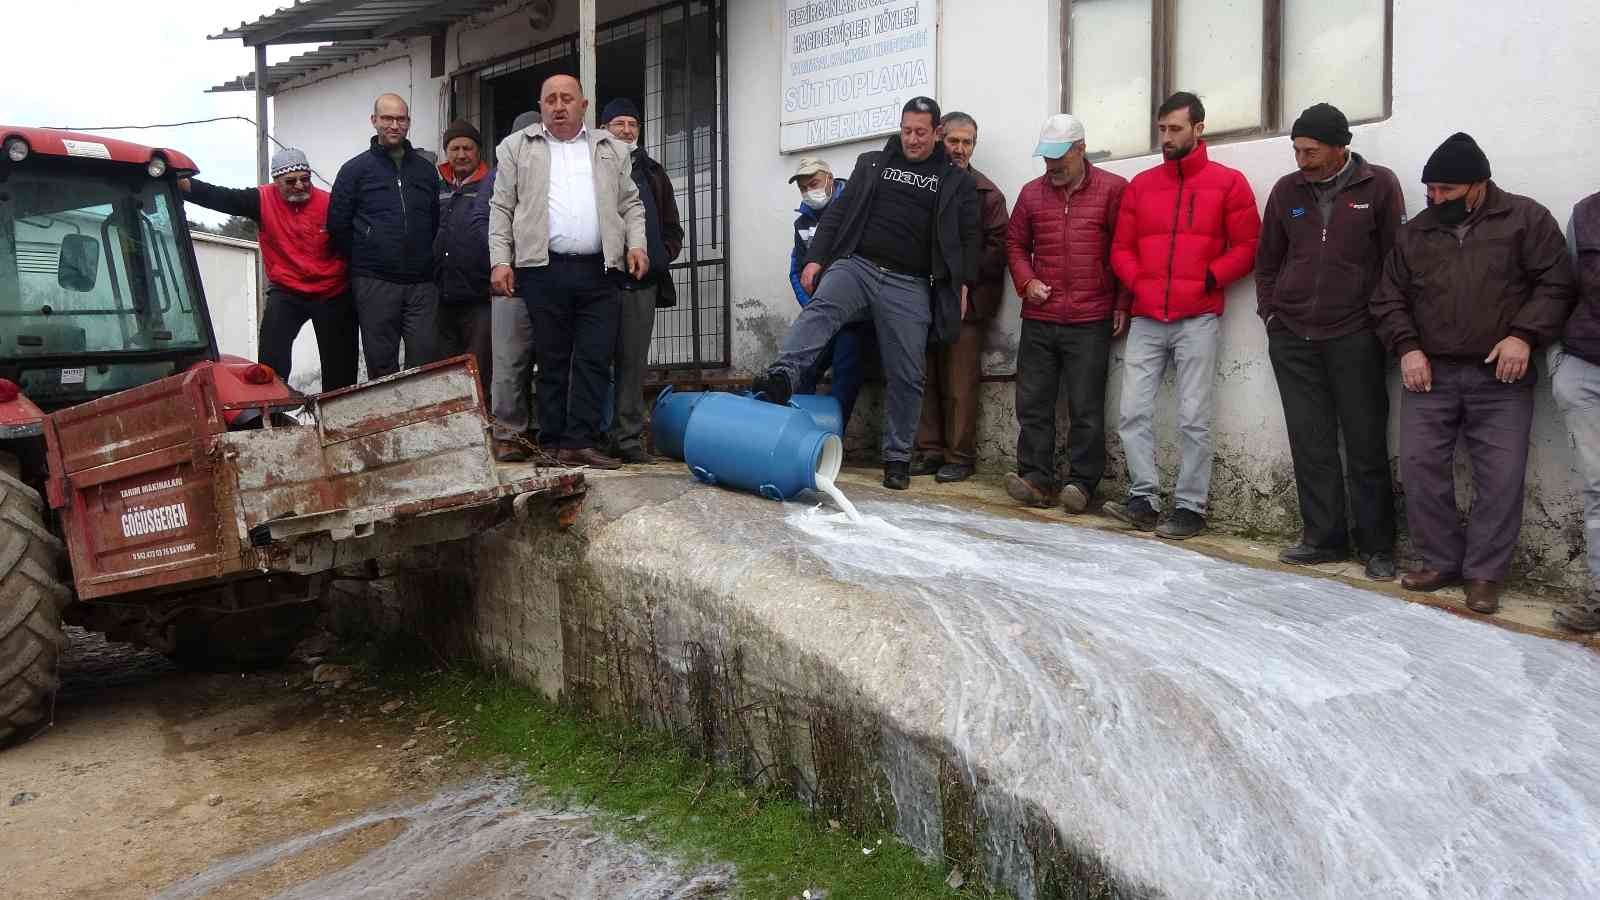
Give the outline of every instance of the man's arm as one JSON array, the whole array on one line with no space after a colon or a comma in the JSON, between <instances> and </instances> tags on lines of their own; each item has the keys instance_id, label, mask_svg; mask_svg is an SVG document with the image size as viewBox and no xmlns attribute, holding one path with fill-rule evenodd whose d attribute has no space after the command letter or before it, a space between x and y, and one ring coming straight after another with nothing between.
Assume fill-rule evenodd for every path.
<instances>
[{"instance_id":1,"label":"man's arm","mask_svg":"<svg viewBox=\"0 0 1600 900\"><path fill-rule=\"evenodd\" d=\"M1567 242L1552 214L1541 207L1533 225L1523 236L1519 249L1520 263L1533 286L1528 298L1514 316L1509 327L1510 334L1523 339L1532 349L1547 344L1559 336L1572 309L1576 296L1576 284Z\"/></svg>"},{"instance_id":2,"label":"man's arm","mask_svg":"<svg viewBox=\"0 0 1600 900\"><path fill-rule=\"evenodd\" d=\"M353 246L353 223L358 175L353 171L354 160L343 165L336 177L330 196L326 226L330 241L337 252L348 258Z\"/></svg>"},{"instance_id":3,"label":"man's arm","mask_svg":"<svg viewBox=\"0 0 1600 900\"><path fill-rule=\"evenodd\" d=\"M800 241L796 238L795 245L791 248L789 278L796 300L801 307L805 307L811 300L810 294L806 291L801 282L800 275L805 259Z\"/></svg>"},{"instance_id":4,"label":"man's arm","mask_svg":"<svg viewBox=\"0 0 1600 900\"><path fill-rule=\"evenodd\" d=\"M491 267L514 265L514 251L512 225L513 217L517 203L518 160L511 141L518 136L514 134L500 144L496 152L497 165L495 181L488 203L488 240ZM501 169L505 170L505 177L498 177Z\"/></svg>"},{"instance_id":5,"label":"man's arm","mask_svg":"<svg viewBox=\"0 0 1600 900\"><path fill-rule=\"evenodd\" d=\"M1277 278L1288 249L1288 236L1275 190L1269 197L1261 230L1256 259L1255 275L1257 308L1258 315L1265 323L1274 314L1273 297Z\"/></svg>"},{"instance_id":6,"label":"man's arm","mask_svg":"<svg viewBox=\"0 0 1600 900\"><path fill-rule=\"evenodd\" d=\"M984 231L980 224L981 215L980 202L974 179L970 177L964 178L956 199L958 231L961 240L963 284L971 288L979 284L982 277L982 257L984 241Z\"/></svg>"},{"instance_id":7,"label":"man's arm","mask_svg":"<svg viewBox=\"0 0 1600 900\"><path fill-rule=\"evenodd\" d=\"M1262 225L1252 189L1242 174L1236 172L1225 198L1224 231L1227 247L1222 254L1210 262L1209 270L1219 288L1224 288L1249 274L1254 264Z\"/></svg>"},{"instance_id":8,"label":"man's arm","mask_svg":"<svg viewBox=\"0 0 1600 900\"><path fill-rule=\"evenodd\" d=\"M863 179L853 174L846 184L844 190L831 200L818 223L807 252L803 265L814 263L822 267L832 258L835 241L847 211L857 200L861 191L865 189L860 183Z\"/></svg>"},{"instance_id":9,"label":"man's arm","mask_svg":"<svg viewBox=\"0 0 1600 900\"><path fill-rule=\"evenodd\" d=\"M1006 254L1009 271L1018 296L1025 295L1027 285L1037 277L1031 263L1034 239L1031 218L1024 206L1027 188L1019 196L1018 205L1008 223L1006 233Z\"/></svg>"},{"instance_id":10,"label":"man's arm","mask_svg":"<svg viewBox=\"0 0 1600 900\"><path fill-rule=\"evenodd\" d=\"M661 234L668 262L675 260L681 253L685 233L681 223L679 210L676 204L675 193L670 178L658 164L651 172L649 179L656 203Z\"/></svg>"},{"instance_id":11,"label":"man's arm","mask_svg":"<svg viewBox=\"0 0 1600 900\"><path fill-rule=\"evenodd\" d=\"M229 215L249 218L259 223L261 218L260 192L257 188L241 189L225 188L192 178L179 180L179 185L185 192L185 200L202 207Z\"/></svg>"},{"instance_id":12,"label":"man's arm","mask_svg":"<svg viewBox=\"0 0 1600 900\"><path fill-rule=\"evenodd\" d=\"M497 168L490 168L478 192L474 198L472 207L469 213L469 226L487 246L489 235L490 200L493 194L496 178Z\"/></svg>"},{"instance_id":13,"label":"man's arm","mask_svg":"<svg viewBox=\"0 0 1600 900\"><path fill-rule=\"evenodd\" d=\"M1398 357L1403 357L1408 352L1421 349L1418 334L1411 312L1410 287L1412 283L1412 275L1405 253L1404 242L1397 244L1386 259L1377 287L1369 301L1369 309L1381 342Z\"/></svg>"},{"instance_id":14,"label":"man's arm","mask_svg":"<svg viewBox=\"0 0 1600 900\"><path fill-rule=\"evenodd\" d=\"M642 201L639 196L638 185L633 181L629 159L624 155L618 174L618 212L624 222L627 239L626 248L648 250L646 218Z\"/></svg>"},{"instance_id":15,"label":"man's arm","mask_svg":"<svg viewBox=\"0 0 1600 900\"><path fill-rule=\"evenodd\" d=\"M978 280L986 283L1004 278L1007 266L1007 253L1006 246L1009 217L1006 200L1002 192L996 189L980 193L982 220L981 248L978 269Z\"/></svg>"},{"instance_id":16,"label":"man's arm","mask_svg":"<svg viewBox=\"0 0 1600 900\"><path fill-rule=\"evenodd\" d=\"M1131 289L1137 283L1140 271L1138 252L1138 234L1137 211L1139 205L1136 186L1131 183L1124 190L1120 202L1111 249L1111 266L1118 280Z\"/></svg>"}]
</instances>

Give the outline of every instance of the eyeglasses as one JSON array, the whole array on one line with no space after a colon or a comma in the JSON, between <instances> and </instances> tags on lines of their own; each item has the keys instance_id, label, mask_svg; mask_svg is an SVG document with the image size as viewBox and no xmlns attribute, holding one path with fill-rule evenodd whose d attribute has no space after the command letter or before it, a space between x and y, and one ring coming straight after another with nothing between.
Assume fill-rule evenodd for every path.
<instances>
[{"instance_id":1,"label":"eyeglasses","mask_svg":"<svg viewBox=\"0 0 1600 900\"><path fill-rule=\"evenodd\" d=\"M378 122L383 125L389 126L407 124L410 120L410 116L393 116L381 115L376 117Z\"/></svg>"},{"instance_id":2,"label":"eyeglasses","mask_svg":"<svg viewBox=\"0 0 1600 900\"><path fill-rule=\"evenodd\" d=\"M310 186L312 180L310 176L302 176L298 177L284 176L281 181L287 186L298 187L303 187Z\"/></svg>"}]
</instances>

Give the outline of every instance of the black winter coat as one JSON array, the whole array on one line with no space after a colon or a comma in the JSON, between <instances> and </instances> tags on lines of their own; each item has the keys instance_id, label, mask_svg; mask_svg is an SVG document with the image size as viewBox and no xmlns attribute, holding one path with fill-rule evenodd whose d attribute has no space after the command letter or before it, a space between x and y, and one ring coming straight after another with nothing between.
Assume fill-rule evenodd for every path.
<instances>
[{"instance_id":1,"label":"black winter coat","mask_svg":"<svg viewBox=\"0 0 1600 900\"><path fill-rule=\"evenodd\" d=\"M404 155L397 164L373 137L370 148L347 162L339 170L331 194L327 226L332 245L349 259L352 277L366 276L404 285L432 281L433 242L439 225L438 171L406 142Z\"/></svg>"},{"instance_id":2,"label":"black winter coat","mask_svg":"<svg viewBox=\"0 0 1600 900\"><path fill-rule=\"evenodd\" d=\"M433 246L434 279L439 288L441 303L489 302L490 297L490 262L486 233L474 226L473 212L479 194L486 190L492 192L493 183L487 166L480 163L480 168L463 184L453 185L441 178L439 191L440 225Z\"/></svg>"}]
</instances>

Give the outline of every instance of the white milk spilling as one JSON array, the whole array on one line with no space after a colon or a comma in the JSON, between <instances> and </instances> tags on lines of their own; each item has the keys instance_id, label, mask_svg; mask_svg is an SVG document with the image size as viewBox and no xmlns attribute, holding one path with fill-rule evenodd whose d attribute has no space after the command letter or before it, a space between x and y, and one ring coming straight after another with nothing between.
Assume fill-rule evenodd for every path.
<instances>
[{"instance_id":1,"label":"white milk spilling","mask_svg":"<svg viewBox=\"0 0 1600 900\"><path fill-rule=\"evenodd\" d=\"M818 490L828 495L853 523L862 523L862 517L854 505L840 490L831 478L819 471L814 478Z\"/></svg>"}]
</instances>

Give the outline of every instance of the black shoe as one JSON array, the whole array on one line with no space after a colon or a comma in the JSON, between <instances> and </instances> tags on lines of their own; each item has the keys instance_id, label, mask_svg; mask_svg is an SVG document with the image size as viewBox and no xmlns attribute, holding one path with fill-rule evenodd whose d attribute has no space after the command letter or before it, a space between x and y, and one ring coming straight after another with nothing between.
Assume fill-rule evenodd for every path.
<instances>
[{"instance_id":1,"label":"black shoe","mask_svg":"<svg viewBox=\"0 0 1600 900\"><path fill-rule=\"evenodd\" d=\"M1158 513L1148 497L1131 497L1123 503L1107 502L1103 505L1104 511L1120 521L1141 531L1153 531L1157 528Z\"/></svg>"},{"instance_id":2,"label":"black shoe","mask_svg":"<svg viewBox=\"0 0 1600 900\"><path fill-rule=\"evenodd\" d=\"M1348 550L1341 548L1321 548L1303 543L1281 550L1277 557L1280 562L1293 565L1306 566L1342 562L1350 559Z\"/></svg>"},{"instance_id":3,"label":"black shoe","mask_svg":"<svg viewBox=\"0 0 1600 900\"><path fill-rule=\"evenodd\" d=\"M945 464L943 457L923 457L916 460L911 464L910 475L914 477L921 476L936 475Z\"/></svg>"},{"instance_id":4,"label":"black shoe","mask_svg":"<svg viewBox=\"0 0 1600 900\"><path fill-rule=\"evenodd\" d=\"M1396 577L1397 567L1395 559L1392 553L1387 551L1379 551L1364 556L1365 575L1369 580L1390 581Z\"/></svg>"},{"instance_id":5,"label":"black shoe","mask_svg":"<svg viewBox=\"0 0 1600 900\"><path fill-rule=\"evenodd\" d=\"M788 371L774 365L752 380L751 392L758 398L777 405L788 405L793 393L793 387Z\"/></svg>"},{"instance_id":6,"label":"black shoe","mask_svg":"<svg viewBox=\"0 0 1600 900\"><path fill-rule=\"evenodd\" d=\"M908 462L886 462L884 466L884 475L882 483L884 487L893 490L907 490L910 485L910 466Z\"/></svg>"},{"instance_id":7,"label":"black shoe","mask_svg":"<svg viewBox=\"0 0 1600 900\"><path fill-rule=\"evenodd\" d=\"M1199 534L1206 528L1206 519L1198 513L1181 507L1175 509L1156 530L1157 536L1172 540L1183 540Z\"/></svg>"},{"instance_id":8,"label":"black shoe","mask_svg":"<svg viewBox=\"0 0 1600 900\"><path fill-rule=\"evenodd\" d=\"M620 447L613 455L626 465L645 465L657 462L656 458L638 446Z\"/></svg>"},{"instance_id":9,"label":"black shoe","mask_svg":"<svg viewBox=\"0 0 1600 900\"><path fill-rule=\"evenodd\" d=\"M948 464L941 467L935 474L935 482L940 483L951 483L963 481L972 476L975 471L975 467L971 465L955 464Z\"/></svg>"}]
</instances>

